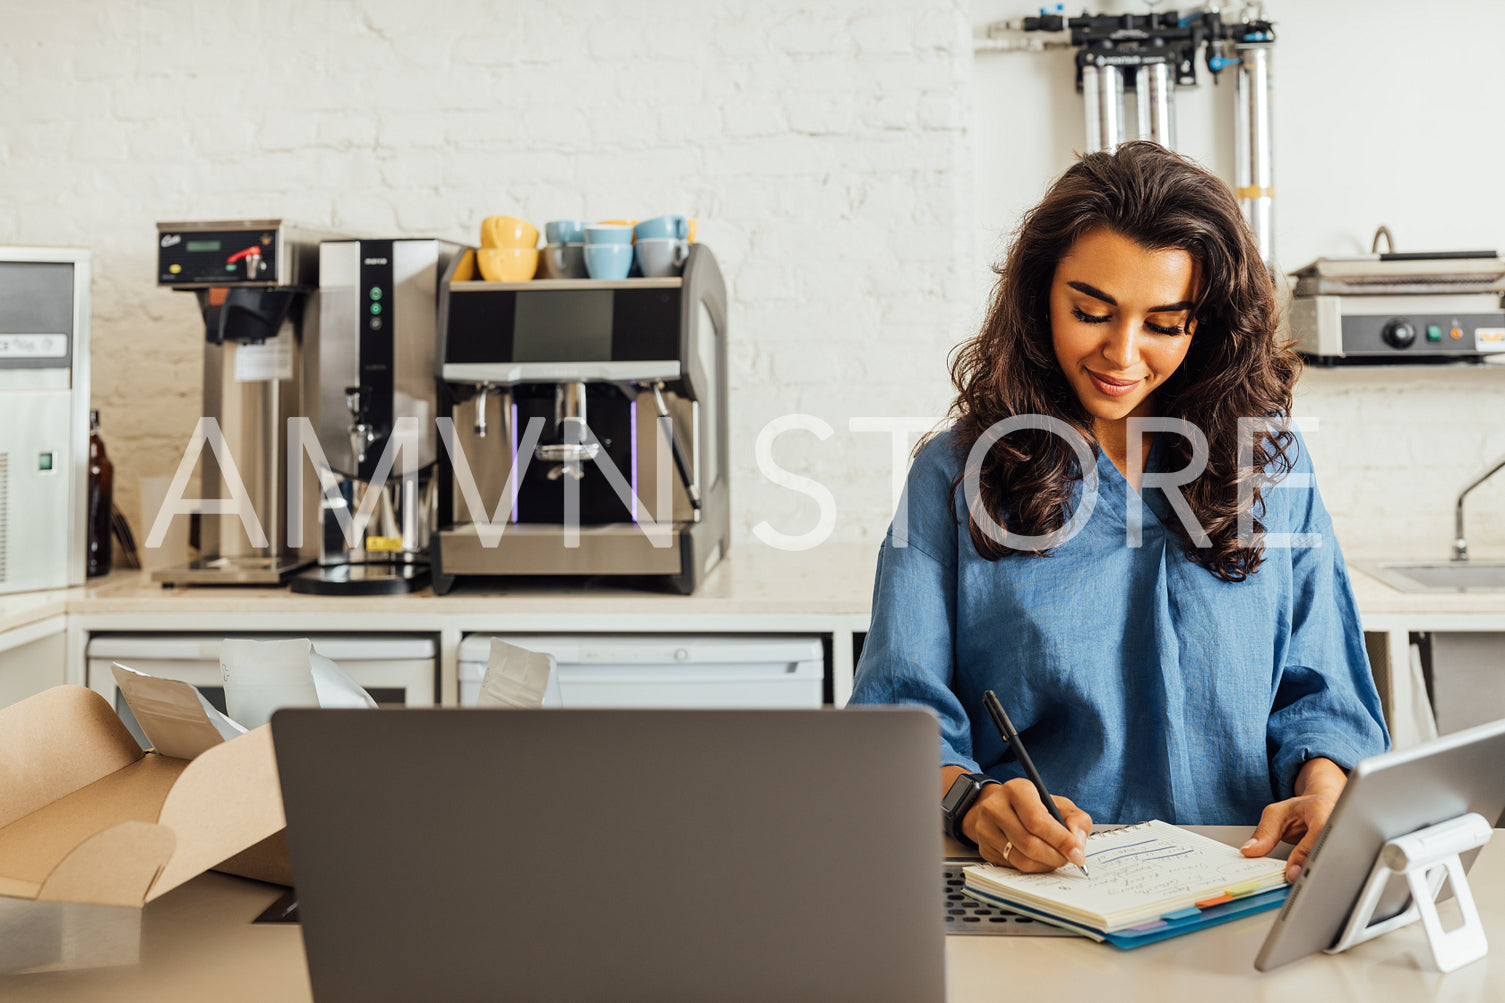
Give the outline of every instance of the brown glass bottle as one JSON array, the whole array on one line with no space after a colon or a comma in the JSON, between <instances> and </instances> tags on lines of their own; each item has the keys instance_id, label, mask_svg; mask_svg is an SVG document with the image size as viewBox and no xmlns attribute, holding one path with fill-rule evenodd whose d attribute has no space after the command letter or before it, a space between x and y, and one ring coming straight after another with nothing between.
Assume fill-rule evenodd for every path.
<instances>
[{"instance_id":1,"label":"brown glass bottle","mask_svg":"<svg viewBox=\"0 0 1505 1003\"><path fill-rule=\"evenodd\" d=\"M110 572L112 563L112 543L111 526L112 512L113 466L106 454L104 445L99 435L99 411L90 410L90 435L88 497L87 577L103 576Z\"/></svg>"}]
</instances>

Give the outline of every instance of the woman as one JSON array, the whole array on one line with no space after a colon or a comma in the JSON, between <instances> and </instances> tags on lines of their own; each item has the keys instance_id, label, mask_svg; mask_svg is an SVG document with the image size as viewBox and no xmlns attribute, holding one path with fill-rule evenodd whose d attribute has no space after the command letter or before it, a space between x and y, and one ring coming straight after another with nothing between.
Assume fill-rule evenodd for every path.
<instances>
[{"instance_id":1,"label":"woman","mask_svg":"<svg viewBox=\"0 0 1505 1003\"><path fill-rule=\"evenodd\" d=\"M1355 762L1388 746L1347 574L1301 438L1285 426L1300 361L1277 338L1273 287L1231 192L1215 176L1155 144L1138 142L1081 158L1024 219L1003 268L987 321L953 359L953 425L918 449L901 508L879 554L872 623L858 666L853 703L921 703L937 711L941 733L941 786L956 834L976 842L984 859L1033 873L1080 861L1092 821L1258 824L1243 853L1263 856L1283 838L1296 842L1287 874L1293 878L1315 842ZM983 711L981 696L995 689L1057 801L1067 826L1055 822Z\"/></svg>"}]
</instances>

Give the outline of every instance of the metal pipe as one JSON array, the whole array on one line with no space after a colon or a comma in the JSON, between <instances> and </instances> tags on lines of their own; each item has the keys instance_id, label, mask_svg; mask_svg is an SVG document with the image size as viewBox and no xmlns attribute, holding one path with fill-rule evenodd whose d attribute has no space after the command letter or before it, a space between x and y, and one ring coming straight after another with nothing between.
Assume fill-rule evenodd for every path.
<instances>
[{"instance_id":1,"label":"metal pipe","mask_svg":"<svg viewBox=\"0 0 1505 1003\"><path fill-rule=\"evenodd\" d=\"M1098 73L1098 106L1101 137L1104 151L1112 152L1127 139L1123 72L1118 66L1100 66Z\"/></svg>"},{"instance_id":2,"label":"metal pipe","mask_svg":"<svg viewBox=\"0 0 1505 1003\"><path fill-rule=\"evenodd\" d=\"M1084 99L1087 153L1111 152L1126 139L1125 120L1124 83L1122 71L1118 66L1088 63L1082 67L1082 83Z\"/></svg>"},{"instance_id":3,"label":"metal pipe","mask_svg":"<svg viewBox=\"0 0 1505 1003\"><path fill-rule=\"evenodd\" d=\"M1239 60L1237 74L1236 193L1267 268L1273 267L1273 197L1271 106L1273 85L1271 71L1272 44L1267 42L1235 45Z\"/></svg>"},{"instance_id":4,"label":"metal pipe","mask_svg":"<svg viewBox=\"0 0 1505 1003\"><path fill-rule=\"evenodd\" d=\"M1098 67L1088 64L1082 66L1082 90L1084 105L1085 151L1088 155L1104 150L1101 132L1101 123L1098 103L1099 99L1098 84Z\"/></svg>"},{"instance_id":5,"label":"metal pipe","mask_svg":"<svg viewBox=\"0 0 1505 1003\"><path fill-rule=\"evenodd\" d=\"M1457 498L1455 509L1455 541L1452 561L1468 561L1468 554L1464 531L1464 499L1474 489L1505 467L1505 458L1501 458L1485 473L1473 481L1461 491Z\"/></svg>"},{"instance_id":6,"label":"metal pipe","mask_svg":"<svg viewBox=\"0 0 1505 1003\"><path fill-rule=\"evenodd\" d=\"M1169 64L1164 62L1143 65L1138 68L1136 74L1136 102L1138 126L1138 138L1153 141L1169 149L1175 149L1174 82Z\"/></svg>"},{"instance_id":7,"label":"metal pipe","mask_svg":"<svg viewBox=\"0 0 1505 1003\"><path fill-rule=\"evenodd\" d=\"M1025 51L1037 52L1061 49L1070 49L1075 47L1069 40L1063 41L1048 40L1037 37L1015 38L991 37L978 37L973 39L973 53Z\"/></svg>"}]
</instances>

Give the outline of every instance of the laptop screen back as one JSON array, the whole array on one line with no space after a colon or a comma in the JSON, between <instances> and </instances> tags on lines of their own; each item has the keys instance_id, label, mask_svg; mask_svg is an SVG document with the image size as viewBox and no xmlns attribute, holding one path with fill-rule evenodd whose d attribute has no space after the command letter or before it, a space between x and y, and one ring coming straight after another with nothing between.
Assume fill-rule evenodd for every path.
<instances>
[{"instance_id":1,"label":"laptop screen back","mask_svg":"<svg viewBox=\"0 0 1505 1003\"><path fill-rule=\"evenodd\" d=\"M945 992L934 718L914 708L797 711L415 710L284 710L272 720L306 952L316 999L788 999L941 1000Z\"/></svg>"}]
</instances>

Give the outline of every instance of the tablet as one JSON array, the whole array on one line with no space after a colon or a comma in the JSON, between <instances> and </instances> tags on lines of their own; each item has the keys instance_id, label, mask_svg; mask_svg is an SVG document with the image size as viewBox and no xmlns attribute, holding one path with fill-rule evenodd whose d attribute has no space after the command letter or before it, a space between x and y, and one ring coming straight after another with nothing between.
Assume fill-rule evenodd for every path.
<instances>
[{"instance_id":1,"label":"tablet","mask_svg":"<svg viewBox=\"0 0 1505 1003\"><path fill-rule=\"evenodd\" d=\"M1478 813L1498 827L1505 803L1505 719L1450 734L1418 746L1365 759L1354 768L1334 810L1255 961L1256 970L1267 971L1332 946L1338 940L1383 844L1391 839L1470 812ZM1410 900L1405 881L1391 881L1370 923L1397 915ZM1465 870L1471 867L1478 849L1461 855Z\"/></svg>"}]
</instances>

